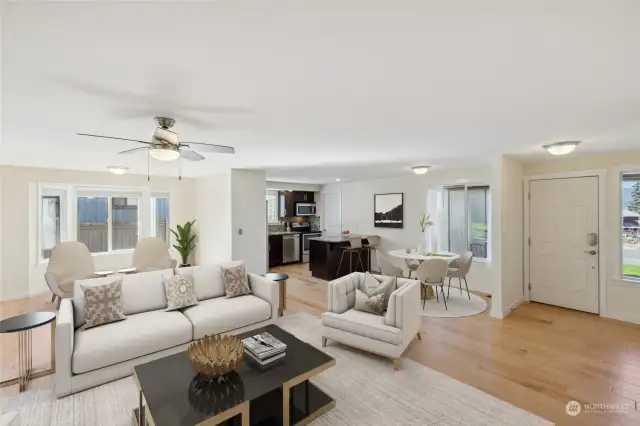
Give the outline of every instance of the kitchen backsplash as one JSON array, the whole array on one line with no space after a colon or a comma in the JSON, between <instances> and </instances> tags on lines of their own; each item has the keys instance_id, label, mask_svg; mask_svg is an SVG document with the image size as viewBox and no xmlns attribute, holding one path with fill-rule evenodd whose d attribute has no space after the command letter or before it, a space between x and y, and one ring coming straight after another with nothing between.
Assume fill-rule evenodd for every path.
<instances>
[{"instance_id":1,"label":"kitchen backsplash","mask_svg":"<svg viewBox=\"0 0 640 426\"><path fill-rule=\"evenodd\" d=\"M286 225L275 225L269 224L268 227L268 232L285 232L286 230Z\"/></svg>"},{"instance_id":2,"label":"kitchen backsplash","mask_svg":"<svg viewBox=\"0 0 640 426\"><path fill-rule=\"evenodd\" d=\"M314 230L320 230L321 226L320 220L320 216L311 216L310 219L311 229Z\"/></svg>"}]
</instances>

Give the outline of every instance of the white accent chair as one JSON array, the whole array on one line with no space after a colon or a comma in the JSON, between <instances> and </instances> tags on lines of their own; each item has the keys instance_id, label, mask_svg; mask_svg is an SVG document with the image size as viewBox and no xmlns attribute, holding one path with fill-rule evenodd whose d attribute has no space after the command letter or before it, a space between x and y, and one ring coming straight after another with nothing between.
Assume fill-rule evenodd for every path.
<instances>
[{"instance_id":1,"label":"white accent chair","mask_svg":"<svg viewBox=\"0 0 640 426\"><path fill-rule=\"evenodd\" d=\"M404 277L402 268L396 266L387 258L379 251L376 251L377 264L380 268L382 273L387 276Z\"/></svg>"},{"instance_id":2,"label":"white accent chair","mask_svg":"<svg viewBox=\"0 0 640 426\"><path fill-rule=\"evenodd\" d=\"M451 282L451 278L458 278L459 282L459 288L462 295L462 290L461 285L463 278L465 283L467 294L470 301L470 295L469 291L466 277L470 270L472 264L473 258L473 251L467 251L458 258L454 260L453 264L448 266L456 266L448 269L447 277L449 278L448 285L447 298L449 297L450 291Z\"/></svg>"},{"instance_id":3,"label":"white accent chair","mask_svg":"<svg viewBox=\"0 0 640 426\"><path fill-rule=\"evenodd\" d=\"M328 283L328 311L322 315L322 345L326 346L328 339L393 359L394 367L398 371L400 357L408 346L416 337L420 339L419 331L420 327L420 283L416 280L397 278L397 289L391 293L386 314L381 316L355 310L355 290L364 288L365 273L355 272Z\"/></svg>"},{"instance_id":4,"label":"white accent chair","mask_svg":"<svg viewBox=\"0 0 640 426\"><path fill-rule=\"evenodd\" d=\"M59 307L62 298L69 298L73 296L74 281L79 280L98 277L95 273L95 268L90 251L84 243L72 241L58 244L53 248L45 274L45 280L53 294L52 302L58 299L57 306Z\"/></svg>"},{"instance_id":5,"label":"white accent chair","mask_svg":"<svg viewBox=\"0 0 640 426\"><path fill-rule=\"evenodd\" d=\"M165 312L167 301L163 277L167 278L173 274L173 270L153 271L115 277L107 277L76 281L73 299L63 299L56 321L55 344L56 365L55 393L58 398L131 375L134 366L184 351L191 341L213 334L237 334L273 323L278 314L279 288L277 283L252 273L248 274L252 294L230 298L226 298L220 265L212 264L176 270L178 274L192 275L198 304L181 310ZM85 323L85 297L80 285L93 286L109 283L122 278L121 299L126 319L85 330L81 328Z\"/></svg>"},{"instance_id":6,"label":"white accent chair","mask_svg":"<svg viewBox=\"0 0 640 426\"><path fill-rule=\"evenodd\" d=\"M177 266L177 260L171 258L167 245L163 239L155 237L140 239L137 243L133 253L132 266L137 273L157 270L172 269Z\"/></svg>"}]
</instances>

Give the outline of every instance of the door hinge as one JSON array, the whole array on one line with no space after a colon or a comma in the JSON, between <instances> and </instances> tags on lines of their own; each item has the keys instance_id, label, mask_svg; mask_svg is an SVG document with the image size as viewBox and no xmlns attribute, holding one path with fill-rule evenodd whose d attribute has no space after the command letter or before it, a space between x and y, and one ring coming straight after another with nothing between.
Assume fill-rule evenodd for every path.
<instances>
[{"instance_id":1,"label":"door hinge","mask_svg":"<svg viewBox=\"0 0 640 426\"><path fill-rule=\"evenodd\" d=\"M528 245L531 246L531 239L529 236L528 241Z\"/></svg>"},{"instance_id":2,"label":"door hinge","mask_svg":"<svg viewBox=\"0 0 640 426\"><path fill-rule=\"evenodd\" d=\"M529 281L528 286L529 291L531 291L532 287L531 282L530 283Z\"/></svg>"},{"instance_id":3,"label":"door hinge","mask_svg":"<svg viewBox=\"0 0 640 426\"><path fill-rule=\"evenodd\" d=\"M528 196L528 200L531 200L531 195L529 191Z\"/></svg>"}]
</instances>

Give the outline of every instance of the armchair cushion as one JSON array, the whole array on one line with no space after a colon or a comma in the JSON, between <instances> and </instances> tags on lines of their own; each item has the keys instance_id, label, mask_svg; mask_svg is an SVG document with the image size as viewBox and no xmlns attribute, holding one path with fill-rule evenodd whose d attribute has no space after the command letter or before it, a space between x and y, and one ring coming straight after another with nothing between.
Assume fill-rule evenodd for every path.
<instances>
[{"instance_id":1,"label":"armchair cushion","mask_svg":"<svg viewBox=\"0 0 640 426\"><path fill-rule=\"evenodd\" d=\"M380 276L382 275L375 276L366 271L362 284L358 287L370 298L379 294L383 294L383 310L386 310L390 295L396 288L396 278L394 277Z\"/></svg>"},{"instance_id":2,"label":"armchair cushion","mask_svg":"<svg viewBox=\"0 0 640 426\"><path fill-rule=\"evenodd\" d=\"M402 330L385 325L383 316L375 315L351 309L341 314L337 314L333 312L327 312L322 315L322 323L324 326L334 328L364 337L384 342L395 345L400 345L402 342Z\"/></svg>"},{"instance_id":3,"label":"armchair cushion","mask_svg":"<svg viewBox=\"0 0 640 426\"><path fill-rule=\"evenodd\" d=\"M382 315L385 309L384 298L384 293L379 293L375 295L370 297L368 296L360 290L356 288L355 293L355 304L354 309L358 311L370 313L376 315Z\"/></svg>"}]
</instances>

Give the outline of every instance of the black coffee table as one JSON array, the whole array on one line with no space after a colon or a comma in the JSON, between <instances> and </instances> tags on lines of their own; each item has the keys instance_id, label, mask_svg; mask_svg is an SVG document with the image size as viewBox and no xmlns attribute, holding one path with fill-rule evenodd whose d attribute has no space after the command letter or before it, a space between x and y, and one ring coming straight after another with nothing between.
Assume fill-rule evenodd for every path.
<instances>
[{"instance_id":1,"label":"black coffee table","mask_svg":"<svg viewBox=\"0 0 640 426\"><path fill-rule=\"evenodd\" d=\"M0 321L0 333L18 333L18 377L0 382L0 387L4 387L16 384L19 384L19 392L23 392L28 387L29 380L55 373L55 322L56 314L52 312L34 312L15 316ZM34 373L32 361L32 329L45 325L51 323L51 369Z\"/></svg>"},{"instance_id":2,"label":"black coffee table","mask_svg":"<svg viewBox=\"0 0 640 426\"><path fill-rule=\"evenodd\" d=\"M235 372L228 375L222 380L210 380L197 374L193 370L186 351L134 367L134 380L139 390L139 408L134 410L134 425L173 426L214 425L304 425L335 407L335 400L309 382L310 378L335 365L335 359L274 325L270 325L236 336L242 339L263 332L268 332L288 345L285 358L268 367L261 367L246 356L238 365Z\"/></svg>"}]
</instances>

